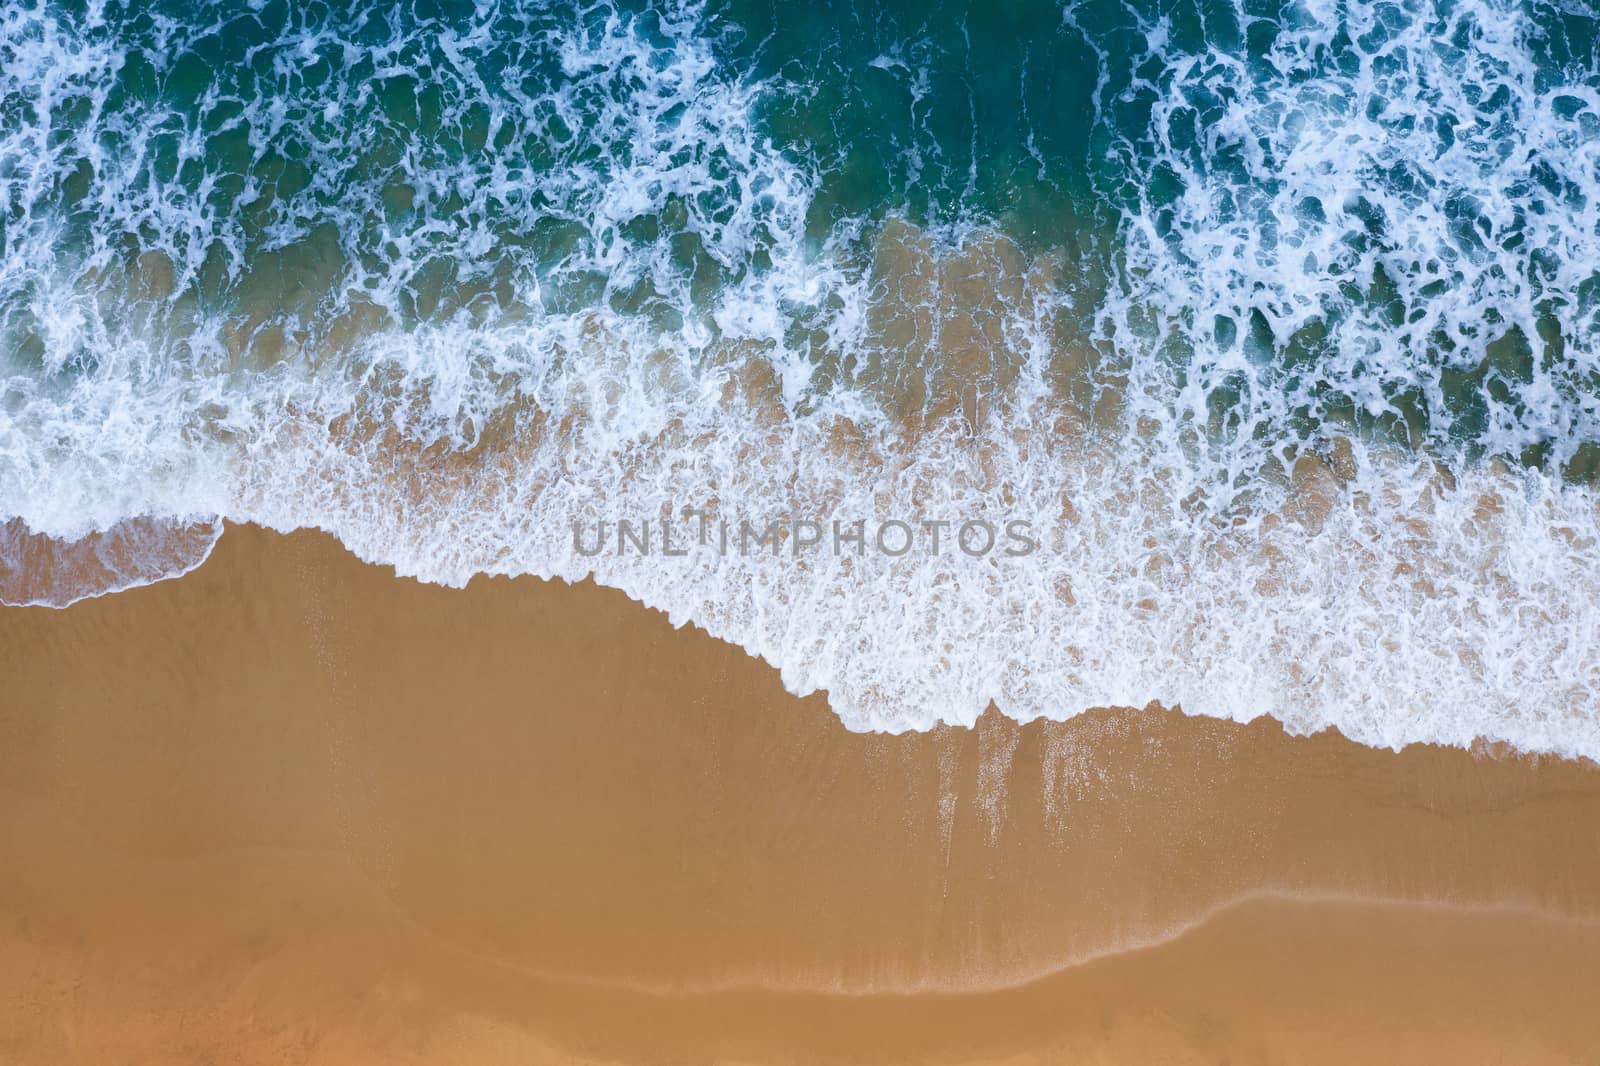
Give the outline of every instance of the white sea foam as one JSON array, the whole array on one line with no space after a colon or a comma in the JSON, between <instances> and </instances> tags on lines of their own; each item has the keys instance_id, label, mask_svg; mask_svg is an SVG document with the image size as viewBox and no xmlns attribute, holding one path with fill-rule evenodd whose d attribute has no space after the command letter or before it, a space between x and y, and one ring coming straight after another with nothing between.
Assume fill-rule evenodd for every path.
<instances>
[{"instance_id":1,"label":"white sea foam","mask_svg":"<svg viewBox=\"0 0 1600 1066\"><path fill-rule=\"evenodd\" d=\"M1147 53L1124 61L1131 70L1150 71L1157 56L1168 58L1155 77L1136 76L1103 107L1140 102L1152 108L1148 127L1113 143L1125 183L1114 195L1132 202L1125 235L1125 305L1107 307L1106 328L1181 336L1188 358L1176 397L1160 360L1135 360L1133 395L1155 398L1142 412L1174 433L1217 434L1212 398L1223 392L1242 392L1226 434L1235 455L1270 449L1240 446L1253 432L1297 418L1327 419L1345 409L1403 418L1400 397L1413 407L1414 434L1441 451L1459 450L1515 456L1528 446L1546 445L1556 466L1600 436L1595 347L1600 315L1600 70L1559 68L1537 59L1540 27L1523 6L1486 0L1443 5L1421 0L1349 4L1333 0L1288 4L1271 46L1260 60L1218 51L1172 57L1165 21L1143 26ZM1324 332L1313 366L1271 365L1251 348L1253 321L1277 343ZM1524 364L1484 368L1490 345L1515 331L1533 349ZM1452 370L1470 379L1484 410L1465 428L1450 394Z\"/></svg>"},{"instance_id":2,"label":"white sea foam","mask_svg":"<svg viewBox=\"0 0 1600 1066\"><path fill-rule=\"evenodd\" d=\"M217 515L279 528L328 528L362 557L453 586L481 573L590 576L770 660L797 694L823 689L850 728L900 730L974 720L991 701L1018 719L1158 700L1226 718L1273 714L1297 732L1333 726L1368 744L1502 740L1528 750L1600 757L1600 517L1593 489L1472 459L1458 448L1426 333L1481 356L1490 327L1553 318L1567 339L1562 360L1510 384L1478 442L1492 455L1538 439L1580 443L1592 426L1586 274L1600 258L1594 211L1593 95L1574 111L1525 69L1526 27L1499 4L1477 0L1467 44L1428 52L1440 31L1400 4L1384 70L1322 71L1316 49L1345 9L1303 4L1274 61L1322 73L1299 80L1212 63L1144 86L1166 131L1192 83L1238 83L1209 152L1241 144L1239 176L1188 165L1184 197L1128 216L1125 262L1086 341L1069 341L1064 276L1089 267L1026 254L979 221L933 232L857 221L810 241L805 220L821 175L765 138L756 115L767 88L721 69L692 7L676 8L653 30L600 7L566 27L540 25L564 78L546 89L486 84L471 58L493 42L484 27L450 31L426 64L415 35L357 43L307 28L258 57L284 90L199 106L233 109L251 161L291 134L313 147L308 184L251 223L247 199L161 175L159 139L193 136L194 119L163 104L92 118L98 137L65 135L106 103L105 74L132 60L128 47L38 9L7 8L0 28L0 100L35 100L0 137L0 207L8 220L0 277L0 515L66 541L143 516ZM1027 518L1041 534L1041 551L1025 556L579 556L572 527L675 513L685 505L750 517ZM1245 322L1260 308L1276 332L1337 319L1340 356L1311 384L1203 331L1199 308ZM402 127L333 125L403 73L444 85L441 128L482 127L481 151L457 157ZM1503 86L1509 112L1435 157L1362 102L1380 96L1415 116ZM1331 395L1383 407L1395 382L1415 379L1427 400L1429 452L1378 443L1333 418ZM1402 160L1436 168L1416 194L1386 193L1384 241L1353 246L1350 195L1374 170ZM1339 288L1383 264L1420 317L1403 337ZM89 158L96 233L70 240L54 186ZM1492 233L1469 253L1448 232L1447 204L1481 186ZM320 54L375 73L329 91L298 88L292 73ZM272 255L328 290L251 289L252 271ZM210 261L231 272L237 304L217 312L196 298ZM570 162L533 169L521 151L582 139ZM559 256L523 257L502 236L546 234ZM1243 392L1231 428L1211 424L1224 385ZM1575 193L1542 192L1528 159L1542 159ZM1186 153L1160 134L1145 155L1177 167ZM1321 223L1303 215L1308 196L1325 203ZM385 194L411 197L402 222ZM1549 253L1536 280L1528 248Z\"/></svg>"},{"instance_id":3,"label":"white sea foam","mask_svg":"<svg viewBox=\"0 0 1600 1066\"><path fill-rule=\"evenodd\" d=\"M0 526L0 605L63 608L80 601L180 577L204 563L223 533L222 523L216 519L164 520L141 517L124 520L108 530L67 541L29 532L19 518Z\"/></svg>"}]
</instances>

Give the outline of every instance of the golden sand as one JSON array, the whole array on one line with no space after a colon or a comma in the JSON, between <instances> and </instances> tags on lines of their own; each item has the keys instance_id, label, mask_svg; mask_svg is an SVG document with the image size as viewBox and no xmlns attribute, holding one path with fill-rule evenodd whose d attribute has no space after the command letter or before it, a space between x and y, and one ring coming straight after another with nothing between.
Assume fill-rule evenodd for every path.
<instances>
[{"instance_id":1,"label":"golden sand","mask_svg":"<svg viewBox=\"0 0 1600 1066\"><path fill-rule=\"evenodd\" d=\"M1332 734L1290 738L1268 719L1241 726L1150 708L1020 726L991 712L976 728L891 737L845 732L821 700L789 697L765 664L604 589L496 579L453 592L361 564L328 537L231 528L205 566L182 579L57 610L0 610L0 1063L1002 1062L1103 1063L1600 1062L1600 768L1555 759L1428 748L1374 752Z\"/></svg>"}]
</instances>

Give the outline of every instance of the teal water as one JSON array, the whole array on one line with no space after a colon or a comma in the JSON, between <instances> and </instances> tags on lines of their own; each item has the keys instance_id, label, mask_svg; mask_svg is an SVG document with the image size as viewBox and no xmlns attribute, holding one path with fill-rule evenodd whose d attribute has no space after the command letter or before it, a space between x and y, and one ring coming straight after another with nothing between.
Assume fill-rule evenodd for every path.
<instances>
[{"instance_id":1,"label":"teal water","mask_svg":"<svg viewBox=\"0 0 1600 1066\"><path fill-rule=\"evenodd\" d=\"M43 252L69 271L158 247L177 263L176 329L192 330L203 316L316 309L361 290L402 323L479 308L516 308L537 282L541 308L573 312L595 303L678 327L748 274L773 269L774 241L804 241L801 257L862 243L891 215L934 229L995 225L1031 252L1055 252L1077 267L1084 291L1066 295L1081 320L1107 311L1106 278L1139 296L1141 270L1207 270L1193 238L1250 232L1254 266L1301 271L1315 290L1291 294L1272 270L1218 280L1229 303L1213 316L1177 301L1168 353L1180 378L1214 346L1243 352L1312 419L1347 413L1368 431L1585 474L1593 464L1592 373L1566 356L1595 329L1592 192L1597 20L1571 5L1050 3L598 5L401 5L377 10L323 5L49 5L11 10L5 22L14 75L3 105L15 125L5 231L8 260ZM803 225L766 220L759 163L732 155L714 121L653 146L658 164L702 167L692 191L648 183L612 218L610 178L638 171L629 135L667 136L685 105L658 84L635 111L618 105L672 66L687 35L712 69L689 73L744 97L740 151L782 159ZM27 301L40 279L12 269L3 295L9 347L47 363L93 361L93 351L49 352ZM1307 123L1355 123L1350 159L1329 140L1302 196L1276 154L1306 150ZM572 34L593 46L622 26L639 70L568 70ZM1261 417L1224 374L1205 383L1212 423ZM1469 45L1502 6L1520 21L1511 50ZM1129 264L1119 238L1132 219L1146 229L1154 262ZM1328 373L1344 349L1404 347ZM1315 248L1316 265L1285 264L1283 244ZM53 51L86 67L46 73ZM1462 318L1461 293L1491 301ZM1539 144L1520 128L1532 119L1548 125ZM790 344L816 325L796 313ZM1565 409L1536 408L1549 388Z\"/></svg>"},{"instance_id":2,"label":"teal water","mask_svg":"<svg viewBox=\"0 0 1600 1066\"><path fill-rule=\"evenodd\" d=\"M138 574L183 570L217 518L332 529L362 555L450 584L484 571L600 578L770 658L797 692L824 688L852 727L901 729L974 718L991 699L1020 718L1158 698L1233 717L1273 712L1296 729L1334 724L1373 744L1492 736L1537 750L1600 752L1595 488L1600 443L1600 16L1573 0L760 2L286 4L105 3L0 7L0 515L10 538L47 537L62 549L0 551L18 573L90 534L137 526ZM1049 551L1008 571L958 557L769 565L718 556L685 563L573 556L569 525L708 503L730 512L1029 514ZM75 585L65 562L62 579L10 582L56 604L134 579ZM165 521L181 532L168 567L147 532Z\"/></svg>"}]
</instances>

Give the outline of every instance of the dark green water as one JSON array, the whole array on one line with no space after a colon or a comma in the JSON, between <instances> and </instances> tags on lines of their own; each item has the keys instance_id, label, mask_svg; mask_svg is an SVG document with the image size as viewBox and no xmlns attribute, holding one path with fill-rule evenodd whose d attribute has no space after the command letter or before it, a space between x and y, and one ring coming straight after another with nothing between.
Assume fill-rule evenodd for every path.
<instances>
[{"instance_id":1,"label":"dark green water","mask_svg":"<svg viewBox=\"0 0 1600 1066\"><path fill-rule=\"evenodd\" d=\"M0 525L69 540L139 519L205 531L217 516L286 528L316 524L404 572L456 583L480 571L598 577L779 662L795 690L828 689L851 725L889 729L971 719L991 698L1019 717L1163 697L1211 713L1273 712L1297 727L1334 724L1375 743L1497 735L1534 749L1596 751L1593 646L1600 409L1600 18L1577 0L1188 0L774 3L745 0L348 4L120 2L0 6ZM1052 555L1005 578L957 559L888 562L879 578L828 568L769 572L724 559L678 571L574 558L560 533L572 522L710 501L738 508L1034 508ZM143 560L137 579L193 565Z\"/></svg>"}]
</instances>

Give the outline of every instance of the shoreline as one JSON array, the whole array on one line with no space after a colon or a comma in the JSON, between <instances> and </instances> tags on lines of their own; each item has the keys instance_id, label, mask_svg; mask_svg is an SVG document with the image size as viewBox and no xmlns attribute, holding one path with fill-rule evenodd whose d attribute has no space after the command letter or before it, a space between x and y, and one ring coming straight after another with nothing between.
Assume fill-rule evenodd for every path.
<instances>
[{"instance_id":1,"label":"shoreline","mask_svg":"<svg viewBox=\"0 0 1600 1066\"><path fill-rule=\"evenodd\" d=\"M605 594L618 593L638 608L663 617L674 630L688 630L745 656L781 678L782 668L764 656L712 631L695 618L675 618L669 610L654 605L623 587L599 583L592 573L577 581L558 576L476 572L459 584L402 573L395 562L370 560L345 543L337 531L306 525L286 532L251 521L212 519L220 530L246 531L249 535L283 539L324 538L362 566L384 572L391 579L459 593L478 583L511 581L539 586L558 585L566 589L591 588ZM1395 747L1371 743L1347 735L1334 723L1309 732L1299 732L1272 711L1262 711L1247 719L1185 710L1181 702L1166 703L1154 699L1139 707L1131 704L1087 707L1064 718L1043 717L1018 719L992 701L978 717L1001 716L1025 728L1039 722L1060 726L1079 716L1106 712L1178 714L1248 727L1264 719L1280 727L1287 737L1310 738L1327 735L1377 751L1399 754L1415 749L1464 752L1474 757L1548 759L1600 770L1600 761L1587 755L1549 749L1524 749L1509 740L1480 734L1465 743L1414 739ZM0 611L35 609L54 611L181 579L205 565L221 539L220 531L198 559L187 560L171 573L156 577L138 577L97 591L78 593L62 604L39 599L15 602L0 600ZM978 725L942 720L928 729L906 727L897 731L881 727L857 730L835 714L843 729L861 735L895 737L946 729L973 729ZM826 704L830 695L825 688L799 694L785 688L786 695L799 702L820 699ZM54 547L67 542L44 537ZM46 559L39 562L61 564L61 559Z\"/></svg>"},{"instance_id":2,"label":"shoreline","mask_svg":"<svg viewBox=\"0 0 1600 1066\"><path fill-rule=\"evenodd\" d=\"M1242 724L1146 707L1019 724L990 710L976 726L907 734L850 733L818 697L791 697L768 664L607 588L481 577L461 591L421 584L361 562L326 534L230 526L206 563L185 577L58 609L1 608L0 860L20 874L0 897L0 1061L92 1062L134 1046L150 1061L295 1061L529 1061L901 1062L1206 1061L1269 1051L1297 1062L1347 1061L1432 1034L1406 1061L1461 1061L1516 1035L1482 1017L1498 998L1512 1018L1539 1018L1543 1033L1505 1061L1558 1062L1600 1041L1600 1021L1573 1001L1600 955L1600 767L1550 756L1436 747L1369 749L1330 732L1295 738L1270 718ZM1425 979L1427 1011L1400 1009ZM1134 1021L1103 1032L1098 1011Z\"/></svg>"}]
</instances>

